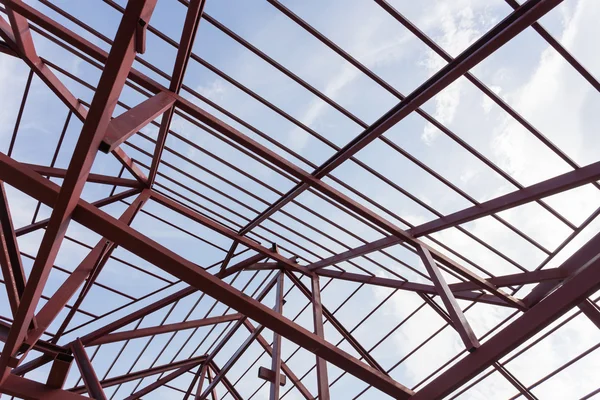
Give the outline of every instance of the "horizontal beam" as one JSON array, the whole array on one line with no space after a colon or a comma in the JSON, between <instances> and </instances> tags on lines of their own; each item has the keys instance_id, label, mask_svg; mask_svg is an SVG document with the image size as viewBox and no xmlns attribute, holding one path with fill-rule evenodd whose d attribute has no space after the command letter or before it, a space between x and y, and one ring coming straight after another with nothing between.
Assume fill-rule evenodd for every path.
<instances>
[{"instance_id":1,"label":"horizontal beam","mask_svg":"<svg viewBox=\"0 0 600 400\"><path fill-rule=\"evenodd\" d=\"M139 338L177 331L222 323L237 320L244 316L241 314L237 313L227 315L207 318L164 325L114 333L101 337L89 343L88 346L92 346Z\"/></svg>"},{"instance_id":2,"label":"horizontal beam","mask_svg":"<svg viewBox=\"0 0 600 400\"><path fill-rule=\"evenodd\" d=\"M268 307L253 299L168 249L86 202L80 199L76 204L73 215L74 220L136 255L191 285L201 291L283 336L369 384L395 398L407 399L413 392L384 374L370 367L304 328L275 312ZM0 152L0 179L51 207L56 199L59 190L58 186ZM274 252L267 250L272 258L289 263L287 259Z\"/></svg>"},{"instance_id":3,"label":"horizontal beam","mask_svg":"<svg viewBox=\"0 0 600 400\"><path fill-rule=\"evenodd\" d=\"M358 274L340 271L328 270L321 270L316 273L320 276L327 277L354 282L374 285L424 294L438 295L433 285L430 285L417 283L388 278ZM466 291L461 291L454 294L457 299L469 301L476 301L501 306L511 307L511 305L492 295ZM477 290L479 287L473 284Z\"/></svg>"},{"instance_id":4,"label":"horizontal beam","mask_svg":"<svg viewBox=\"0 0 600 400\"><path fill-rule=\"evenodd\" d=\"M92 173L90 173L87 178L87 182L96 183L126 187L137 188L141 186L137 180ZM32 164L25 164L29 167L41 175L58 178L65 178L67 171L66 169Z\"/></svg>"}]
</instances>

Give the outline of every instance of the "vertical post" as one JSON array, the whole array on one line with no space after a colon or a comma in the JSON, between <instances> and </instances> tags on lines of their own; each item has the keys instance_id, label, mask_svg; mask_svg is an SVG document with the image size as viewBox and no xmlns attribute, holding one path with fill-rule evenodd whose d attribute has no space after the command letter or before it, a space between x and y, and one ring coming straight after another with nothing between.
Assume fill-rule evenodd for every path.
<instances>
[{"instance_id":1,"label":"vertical post","mask_svg":"<svg viewBox=\"0 0 600 400\"><path fill-rule=\"evenodd\" d=\"M314 328L314 333L324 339L323 313L322 308L320 286L319 276L315 274L311 277L313 314ZM316 356L317 383L319 400L330 400L327 367L326 361L318 356Z\"/></svg>"},{"instance_id":2,"label":"vertical post","mask_svg":"<svg viewBox=\"0 0 600 400\"><path fill-rule=\"evenodd\" d=\"M273 345L271 369L273 372L273 380L271 381L270 400L278 400L280 396L281 372L281 335L273 331ZM275 295L276 295L275 312L282 314L283 308L284 282L284 275L281 271L278 276Z\"/></svg>"},{"instance_id":3,"label":"vertical post","mask_svg":"<svg viewBox=\"0 0 600 400\"><path fill-rule=\"evenodd\" d=\"M207 362L204 362L198 372L198 383L196 391L195 399L198 399L202 393L202 390L207 372L207 366L208 366ZM186 394L186 399L188 398Z\"/></svg>"}]
</instances>

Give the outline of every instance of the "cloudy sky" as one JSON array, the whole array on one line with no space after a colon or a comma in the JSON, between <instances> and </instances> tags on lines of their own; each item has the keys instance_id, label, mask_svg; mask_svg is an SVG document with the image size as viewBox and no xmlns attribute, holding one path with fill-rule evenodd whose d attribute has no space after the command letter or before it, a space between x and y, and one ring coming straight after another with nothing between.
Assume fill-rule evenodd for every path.
<instances>
[{"instance_id":1,"label":"cloudy sky","mask_svg":"<svg viewBox=\"0 0 600 400\"><path fill-rule=\"evenodd\" d=\"M338 168L324 181L406 229L438 217L509 192L572 170L565 158L583 166L599 160L600 93L532 29L527 29L470 72L498 96L496 102L463 76L422 107L455 135L454 139L414 113ZM223 24L368 125L400 101L397 97L301 28L268 1L208 0L205 10L211 20L202 20L185 78L183 95L309 172L364 130L361 126L228 37L212 21ZM450 256L482 275L502 275L557 266L600 229L600 222L593 221L554 257L548 257L581 224L600 206L600 191L589 185L546 199L547 209L534 202L499 214L504 222L488 217L432 235L437 249L441 243L457 251ZM295 185L286 175L271 170L226 141L176 115L157 180L160 192L181 194L176 198L237 230ZM324 305L333 312L349 294L351 298L336 314L365 347L374 347L373 356L401 383L417 391L435 370L464 350L459 337L417 294L322 279ZM291 1L281 3L405 96L447 63L372 0ZM297 254L304 265L382 237L382 233L308 190L249 234L266 246L278 242L286 255ZM129 298L95 285L81 307L91 314L76 313L69 331L59 343L67 342L183 287L171 276L119 247L97 280L124 292ZM455 57L513 10L502 0L430 0L390 2L450 55ZM228 325L183 332L130 341L112 367L111 362L123 348L122 342L103 346L94 358L94 367L101 378L210 352L210 345ZM502 362L527 387L600 342L600 331L583 316L578 315L513 360L509 354ZM50 165L69 110L34 76L11 157L23 162ZM161 213L167 223L141 212L131 226L205 268L221 261L232 242L150 201L143 210ZM567 0L539 22L594 76L600 76L600 56L593 38L599 37L600 2L592 0ZM540 399L577 399L598 388L600 352L594 351L531 390ZM29 71L23 62L0 53L0 151L7 153ZM398 244L385 251L338 265L349 271L429 282L417 256ZM109 38L114 37L121 14L102 0L60 0L51 1ZM141 320L141 327L222 314L227 308L198 293ZM95 87L101 72L40 35L33 34L39 55ZM150 24L178 42L187 8L175 0L159 0ZM516 389L496 371L457 397L463 399L505 399L517 394ZM498 322L510 320L512 309L476 304L465 313L481 341ZM149 32L144 59L170 75L177 51L174 47ZM306 299L286 280L287 300L283 314L312 330ZM37 202L8 187L11 210L17 228L31 223ZM139 134L122 147L146 172L155 145ZM57 266L73 271L89 250L69 238L55 261ZM331 387L332 399L352 399L365 389L365 384L346 374ZM66 168L82 124L73 116L54 166ZM42 2L30 0L31 4L108 51L108 43L62 17ZM44 231L19 237L25 268L29 271ZM265 285L269 273L242 272L233 285L250 293ZM237 384L246 399L260 386L255 369L271 364L266 355ZM233 383L260 356L262 349L255 343L228 375ZM93 172L117 176L121 167L113 156L98 153ZM314 365L314 356L301 349L287 363L301 377ZM68 236L93 247L100 237L72 222ZM64 75L56 73L78 98L90 104L94 92ZM112 187L87 183L83 198L93 201L108 196ZM215 360L222 366L248 334L242 329ZM43 293L50 296L67 276L55 268ZM119 100L132 107L146 97L128 86ZM532 124L529 131L499 106L503 101ZM117 399L127 396L136 386L137 382L106 390ZM169 81L137 61L134 66L166 86ZM143 296L133 304L90 325L85 322ZM176 390L163 388L148 398L182 398ZM538 132L563 151L561 157L530 132ZM341 336L326 323L326 339L336 344ZM128 205L120 203L103 208L118 217ZM172 384L185 390L193 375L187 373ZM302 381L316 395L314 369ZM387 396L371 388L359 398L383 399ZM425 171L414 159L456 187L456 191ZM410 314L412 318L379 344L379 340ZM285 357L296 351L296 345L283 341ZM154 139L158 128L149 125L142 133ZM233 86L231 79L253 91L254 97ZM78 371L73 367L67 386L78 382ZM47 368L31 373L33 379L44 379ZM11 313L2 291L2 316ZM42 206L37 219L48 218L50 210ZM254 398L269 398L266 384ZM342 371L329 365L332 382ZM215 103L219 110L197 98L196 93ZM364 322L364 317L383 300L383 305ZM232 113L248 124L244 126L222 111ZM285 398L301 398L293 387ZM524 297L532 287L524 287L515 295ZM56 332L65 313L49 329ZM356 356L346 342L338 346ZM557 219L549 210L560 212L566 220ZM130 268L128 262L140 266L145 272ZM475 149L481 156L475 158L467 149ZM274 304L271 292L264 304Z\"/></svg>"}]
</instances>

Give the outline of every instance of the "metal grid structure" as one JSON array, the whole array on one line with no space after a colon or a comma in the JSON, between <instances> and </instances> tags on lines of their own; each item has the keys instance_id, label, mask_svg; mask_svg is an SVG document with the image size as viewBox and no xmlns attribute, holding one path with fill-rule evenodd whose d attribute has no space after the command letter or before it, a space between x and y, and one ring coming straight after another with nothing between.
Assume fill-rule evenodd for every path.
<instances>
[{"instance_id":1,"label":"metal grid structure","mask_svg":"<svg viewBox=\"0 0 600 400\"><path fill-rule=\"evenodd\" d=\"M477 386L490 397L503 386L513 398L538 399L537 389L586 358L598 359L599 341L593 346L570 356L533 381L525 381L514 365L573 321L599 329L600 237L596 223L600 207L578 222L561 212L551 197L583 188L595 193L600 189L600 161L582 166L511 107L508 102L475 76L473 68L525 31L533 31L597 92L600 84L538 21L562 2L558 0L507 1L507 14L454 58L386 0L373 3L446 63L407 96L284 4L268 0L269 6L373 83L398 104L370 123L206 12L204 0L160 0L159 6L183 9L177 41L153 24L157 0L92 0L115 15L113 39L93 28L94 16L49 0L2 0L0 57L21 59L29 71L11 135L0 155L2 246L0 258L4 286L0 391L18 398L37 399L115 398L278 399L380 398L417 399L467 398ZM427 103L458 80L466 80L565 165L564 173L524 185L426 109ZM332 136L320 132L191 50L206 43L198 28L207 24L342 117L360 134ZM488 199L467 192L385 133L410 118L421 118L448 138L456 148L512 189ZM201 65L304 135L319 153L297 152L279 135L268 132L184 82ZM464 206L443 213L360 156L377 144L393 152L392 164L401 159L463 200ZM23 132L29 103L35 95L65 111L66 119L41 142ZM524 228L506 212L532 206L567 233L552 247ZM499 243L472 229L471 223L491 220L530 251L541 254L536 265L524 264ZM416 223L369 192L376 180L431 216ZM458 249L440 232L458 232L470 245ZM485 266L465 248L481 248L495 258ZM42 41L64 54L53 59L36 51ZM439 358L419 352L434 342L447 349ZM411 362L428 364L421 376L407 378ZM399 355L393 349L410 334L416 344ZM597 379L587 391L572 398L590 399L600 392ZM32 221L17 225L15 207ZM513 268L513 274L498 273L495 262ZM164 61L151 56L153 47L163 49ZM78 60L76 70L65 64L70 57ZM37 80L47 92L30 90ZM366 176L367 186L357 184L357 175ZM1 93L2 101L21 93Z\"/></svg>"}]
</instances>

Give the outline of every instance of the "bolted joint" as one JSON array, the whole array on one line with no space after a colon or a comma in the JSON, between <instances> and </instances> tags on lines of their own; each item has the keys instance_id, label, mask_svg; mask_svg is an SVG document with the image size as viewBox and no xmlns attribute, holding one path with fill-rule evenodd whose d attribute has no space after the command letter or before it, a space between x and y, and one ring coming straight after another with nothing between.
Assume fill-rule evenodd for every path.
<instances>
[{"instance_id":1,"label":"bolted joint","mask_svg":"<svg viewBox=\"0 0 600 400\"><path fill-rule=\"evenodd\" d=\"M146 43L146 34L148 23L144 19L139 19L136 29L134 40L134 46L136 53L143 54L145 53Z\"/></svg>"}]
</instances>

